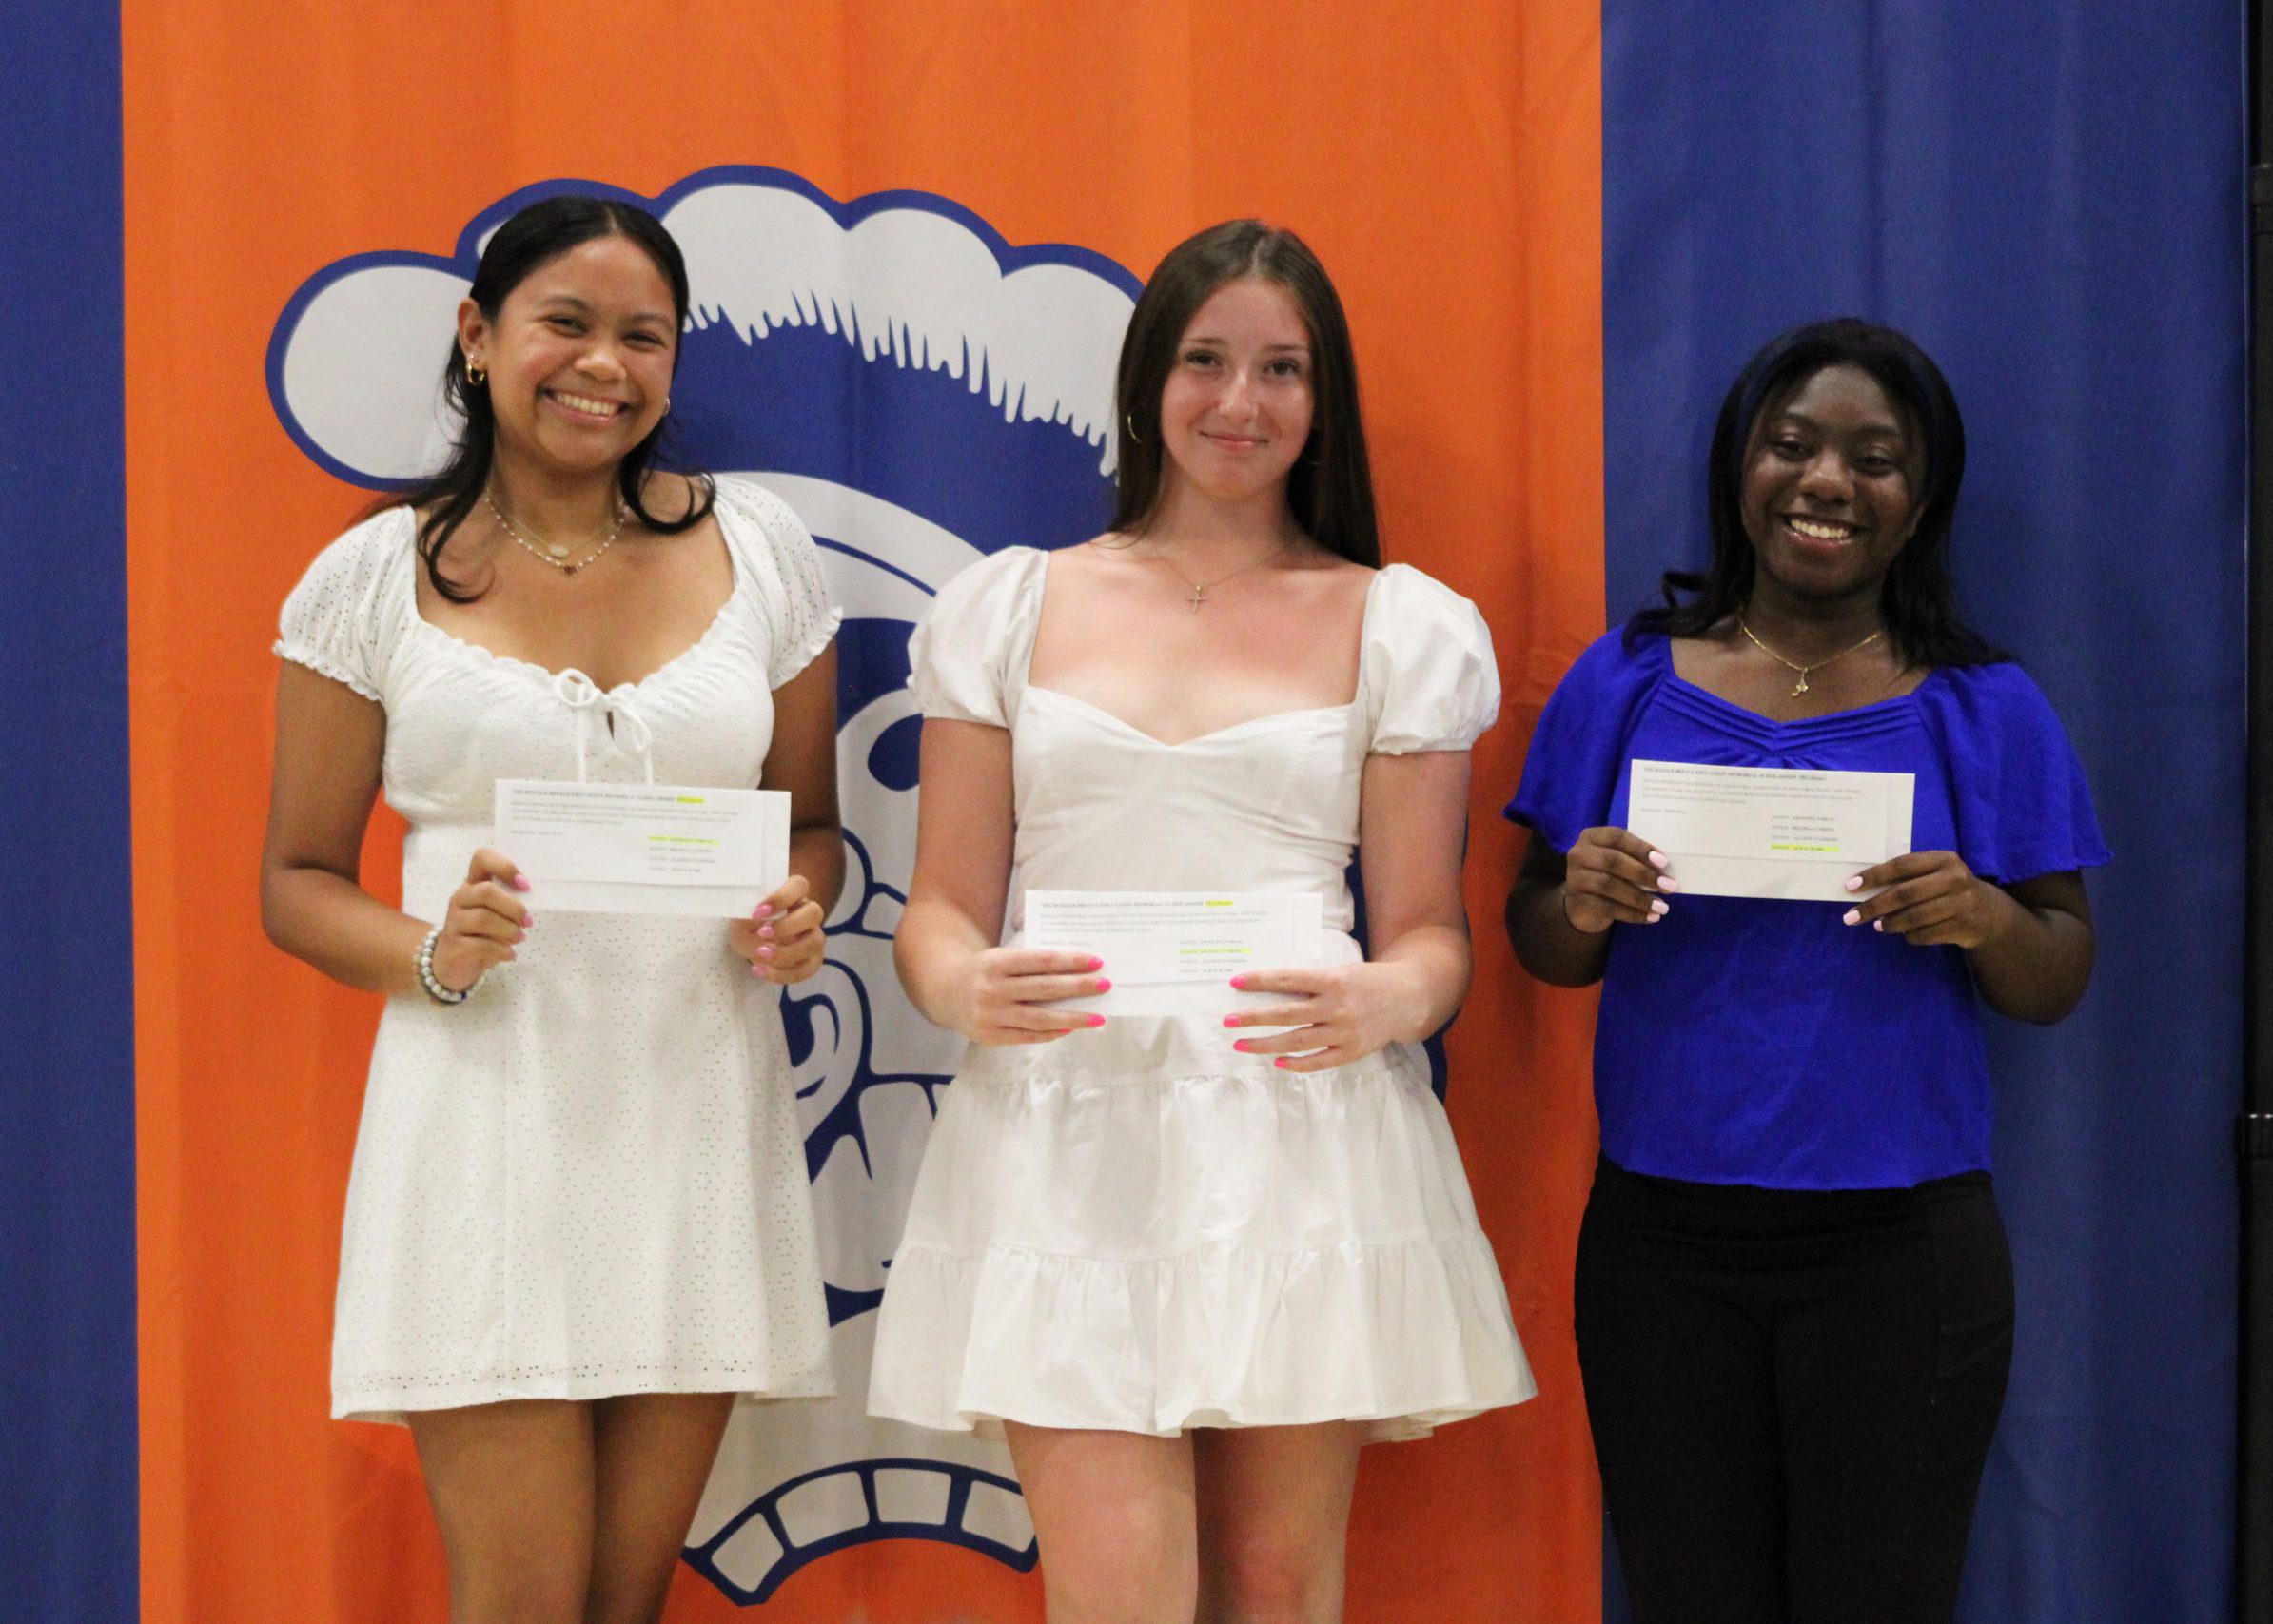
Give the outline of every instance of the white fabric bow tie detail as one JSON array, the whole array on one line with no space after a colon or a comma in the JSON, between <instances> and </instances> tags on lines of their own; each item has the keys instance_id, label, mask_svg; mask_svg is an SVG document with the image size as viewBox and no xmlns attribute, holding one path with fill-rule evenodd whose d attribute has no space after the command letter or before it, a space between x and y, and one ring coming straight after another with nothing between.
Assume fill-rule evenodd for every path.
<instances>
[{"instance_id":1,"label":"white fabric bow tie detail","mask_svg":"<svg viewBox=\"0 0 2273 1624\"><path fill-rule=\"evenodd\" d=\"M652 753L653 731L628 695L616 695L602 690L586 675L572 667L558 674L553 684L556 695L571 711L578 782L587 781L587 735L597 726L606 743L620 753L639 759L648 784L656 782Z\"/></svg>"}]
</instances>

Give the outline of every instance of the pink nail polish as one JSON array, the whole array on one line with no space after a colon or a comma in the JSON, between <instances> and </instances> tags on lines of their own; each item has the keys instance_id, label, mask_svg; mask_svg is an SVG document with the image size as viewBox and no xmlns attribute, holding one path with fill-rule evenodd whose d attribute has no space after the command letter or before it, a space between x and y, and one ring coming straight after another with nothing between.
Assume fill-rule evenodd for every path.
<instances>
[{"instance_id":1,"label":"pink nail polish","mask_svg":"<svg viewBox=\"0 0 2273 1624\"><path fill-rule=\"evenodd\" d=\"M764 925L759 928L758 933L761 938L771 939L775 935L774 928L771 925Z\"/></svg>"},{"instance_id":2,"label":"pink nail polish","mask_svg":"<svg viewBox=\"0 0 2273 1624\"><path fill-rule=\"evenodd\" d=\"M531 889L531 883L525 875L521 875L517 873L511 882L514 889L518 890L525 891Z\"/></svg>"},{"instance_id":3,"label":"pink nail polish","mask_svg":"<svg viewBox=\"0 0 2273 1624\"><path fill-rule=\"evenodd\" d=\"M533 914L526 914L522 923L522 927L524 929L533 928L536 923L536 920Z\"/></svg>"},{"instance_id":4,"label":"pink nail polish","mask_svg":"<svg viewBox=\"0 0 2273 1624\"><path fill-rule=\"evenodd\" d=\"M1092 972L1103 969L1103 960L1092 955L1088 962L1087 969Z\"/></svg>"},{"instance_id":5,"label":"pink nail polish","mask_svg":"<svg viewBox=\"0 0 2273 1624\"><path fill-rule=\"evenodd\" d=\"M1874 930L1883 933L1884 929L1884 921L1882 919L1872 921Z\"/></svg>"},{"instance_id":6,"label":"pink nail polish","mask_svg":"<svg viewBox=\"0 0 2273 1624\"><path fill-rule=\"evenodd\" d=\"M1093 1013L1088 1016L1088 1025L1091 1027L1100 1027L1106 1024L1106 1018L1103 1014Z\"/></svg>"},{"instance_id":7,"label":"pink nail polish","mask_svg":"<svg viewBox=\"0 0 2273 1624\"><path fill-rule=\"evenodd\" d=\"M1661 891L1669 893L1677 891L1680 888L1678 882L1668 874L1660 876L1656 883L1656 889Z\"/></svg>"},{"instance_id":8,"label":"pink nail polish","mask_svg":"<svg viewBox=\"0 0 2273 1624\"><path fill-rule=\"evenodd\" d=\"M1860 889L1861 883L1861 875L1851 876L1846 882L1844 889L1852 892Z\"/></svg>"},{"instance_id":9,"label":"pink nail polish","mask_svg":"<svg viewBox=\"0 0 2273 1624\"><path fill-rule=\"evenodd\" d=\"M1284 1057L1279 1057L1274 1061L1274 1065L1280 1068L1285 1068L1289 1066L1290 1061Z\"/></svg>"},{"instance_id":10,"label":"pink nail polish","mask_svg":"<svg viewBox=\"0 0 2273 1624\"><path fill-rule=\"evenodd\" d=\"M1240 1024L1240 1018L1235 1014L1225 1018L1223 1024L1226 1027L1237 1027Z\"/></svg>"},{"instance_id":11,"label":"pink nail polish","mask_svg":"<svg viewBox=\"0 0 2273 1624\"><path fill-rule=\"evenodd\" d=\"M761 946L758 949L758 957L765 959L771 959L774 953L772 946Z\"/></svg>"},{"instance_id":12,"label":"pink nail polish","mask_svg":"<svg viewBox=\"0 0 2273 1624\"><path fill-rule=\"evenodd\" d=\"M1664 853L1653 850L1649 855L1649 861L1654 867L1662 870L1669 866L1669 860Z\"/></svg>"},{"instance_id":13,"label":"pink nail polish","mask_svg":"<svg viewBox=\"0 0 2273 1624\"><path fill-rule=\"evenodd\" d=\"M1229 985L1235 989L1245 990L1246 975L1241 974L1232 976L1229 981Z\"/></svg>"},{"instance_id":14,"label":"pink nail polish","mask_svg":"<svg viewBox=\"0 0 2273 1624\"><path fill-rule=\"evenodd\" d=\"M1095 988L1096 992L1103 993L1110 990L1112 984L1109 979L1099 978Z\"/></svg>"},{"instance_id":15,"label":"pink nail polish","mask_svg":"<svg viewBox=\"0 0 2273 1624\"><path fill-rule=\"evenodd\" d=\"M1235 1041L1232 1047L1237 1051L1244 1053L1249 1051L1249 1040L1243 1039Z\"/></svg>"},{"instance_id":16,"label":"pink nail polish","mask_svg":"<svg viewBox=\"0 0 2273 1624\"><path fill-rule=\"evenodd\" d=\"M1851 909L1843 914L1843 924L1852 926L1859 923L1859 910Z\"/></svg>"}]
</instances>

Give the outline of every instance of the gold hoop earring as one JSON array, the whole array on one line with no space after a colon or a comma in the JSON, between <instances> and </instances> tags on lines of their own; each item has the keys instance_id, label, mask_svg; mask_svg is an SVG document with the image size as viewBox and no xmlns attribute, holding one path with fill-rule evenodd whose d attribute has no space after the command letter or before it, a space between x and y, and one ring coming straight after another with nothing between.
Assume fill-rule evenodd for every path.
<instances>
[{"instance_id":1,"label":"gold hoop earring","mask_svg":"<svg viewBox=\"0 0 2273 1624\"><path fill-rule=\"evenodd\" d=\"M482 387L486 382L486 369L468 357L464 364L465 379L468 384L475 387Z\"/></svg>"},{"instance_id":2,"label":"gold hoop earring","mask_svg":"<svg viewBox=\"0 0 2273 1624\"><path fill-rule=\"evenodd\" d=\"M1128 440L1135 444L1144 444L1143 439L1137 431L1133 422L1132 414L1125 413L1125 425Z\"/></svg>"}]
</instances>

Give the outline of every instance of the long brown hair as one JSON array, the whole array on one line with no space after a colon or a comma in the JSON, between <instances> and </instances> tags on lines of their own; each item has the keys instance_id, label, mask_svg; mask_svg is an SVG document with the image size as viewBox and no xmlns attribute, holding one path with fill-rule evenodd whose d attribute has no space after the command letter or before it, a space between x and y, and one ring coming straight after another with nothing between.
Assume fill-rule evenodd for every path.
<instances>
[{"instance_id":1,"label":"long brown hair","mask_svg":"<svg viewBox=\"0 0 2273 1624\"><path fill-rule=\"evenodd\" d=\"M1302 531L1330 551L1370 567L1381 563L1378 525L1361 415L1354 356L1343 308L1320 261L1295 233L1247 218L1215 225L1179 244L1165 257L1138 298L1121 350L1116 392L1118 453L1116 532L1141 534L1159 507L1164 473L1158 409L1184 334L1202 305L1225 283L1257 276L1286 289L1305 321L1312 342L1313 420L1308 439L1289 475L1286 498Z\"/></svg>"}]
</instances>

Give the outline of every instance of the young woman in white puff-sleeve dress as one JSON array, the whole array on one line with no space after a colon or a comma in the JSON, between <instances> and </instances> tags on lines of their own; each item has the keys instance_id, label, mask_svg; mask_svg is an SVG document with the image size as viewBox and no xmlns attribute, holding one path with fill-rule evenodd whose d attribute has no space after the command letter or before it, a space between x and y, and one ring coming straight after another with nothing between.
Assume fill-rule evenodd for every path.
<instances>
[{"instance_id":1,"label":"young woman in white puff-sleeve dress","mask_svg":"<svg viewBox=\"0 0 2273 1624\"><path fill-rule=\"evenodd\" d=\"M1323 269L1295 236L1247 220L1214 227L1171 251L1137 303L1120 362L1120 505L1112 533L1056 555L1014 548L972 566L942 592L914 643L912 682L925 714L917 866L896 949L903 979L921 1011L970 1040L964 1066L945 1095L880 1314L870 1408L930 1427L1006 1431L1038 1535L1052 1621L1341 1617L1343 1539L1360 1447L1530 1398L1535 1388L1419 1044L1458 1009L1471 969L1460 884L1471 743L1496 717L1499 690L1488 634L1471 604L1409 566L1381 568L1346 323ZM1110 988L1111 962L1018 945L1024 893L1047 890L1314 891L1326 916L1316 960L1235 982L1269 1003L1197 988L1187 1015L1108 1019L1064 1006ZM1361 957L1344 873L1353 851L1362 857L1371 955Z\"/></svg>"},{"instance_id":2,"label":"young woman in white puff-sleeve dress","mask_svg":"<svg viewBox=\"0 0 2273 1624\"><path fill-rule=\"evenodd\" d=\"M822 1283L776 988L819 966L822 912L842 880L833 773L833 629L813 542L784 504L759 489L654 471L689 294L679 250L652 215L616 201L557 196L519 211L491 237L463 306L443 383L466 428L442 470L326 547L285 603L275 775L263 875L264 920L276 943L347 985L386 993L350 1180L332 1354L334 1415L410 1424L448 1558L452 1619L624 1624L656 1619L735 1395L821 1396L831 1391ZM556 911L491 839L493 786L500 777L783 788L793 794L792 878L747 921ZM360 889L357 863L375 792L407 817L401 910Z\"/></svg>"}]
</instances>

